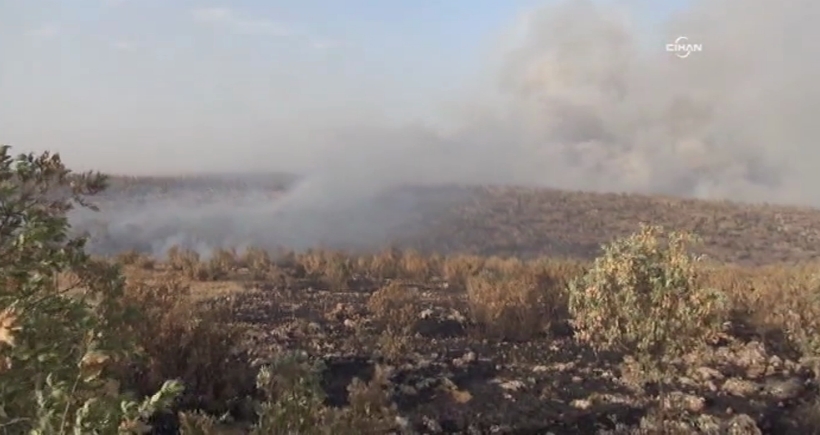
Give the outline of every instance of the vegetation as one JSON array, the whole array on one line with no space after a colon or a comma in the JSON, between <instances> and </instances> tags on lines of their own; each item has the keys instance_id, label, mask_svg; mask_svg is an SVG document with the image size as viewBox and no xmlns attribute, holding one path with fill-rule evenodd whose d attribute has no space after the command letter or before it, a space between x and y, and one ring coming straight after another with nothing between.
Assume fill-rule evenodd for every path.
<instances>
[{"instance_id":1,"label":"vegetation","mask_svg":"<svg viewBox=\"0 0 820 435\"><path fill-rule=\"evenodd\" d=\"M1 430L5 433L87 433L144 432L148 418L157 411L166 408L182 388L178 382L165 381L154 395L135 401L120 391L116 379L107 375L107 369L129 357L134 344L127 332L130 325L127 307L123 303L124 283L117 267L93 260L83 252L84 240L68 238L66 214L75 204L89 207L86 198L104 189L105 177L90 173L75 176L65 169L58 156L49 154L10 156L8 146L0 149L0 257L4 258L0 266L0 406Z\"/></svg>"},{"instance_id":2,"label":"vegetation","mask_svg":"<svg viewBox=\"0 0 820 435\"><path fill-rule=\"evenodd\" d=\"M815 262L762 266L700 261L702 251L716 252L714 236L696 243L689 228L644 225L603 244L594 260L522 256L473 255L486 248L442 255L393 248L369 255L317 249L301 253L274 253L255 248L240 251L226 247L205 255L175 246L161 259L131 250L110 258L94 258L85 252L85 238L70 238L67 214L73 207L93 207L90 201L105 190L107 178L95 173L73 174L52 154L11 156L7 146L0 151L0 382L0 434L117 433L249 434L349 434L486 432L585 433L819 433L820 289ZM504 191L518 208L533 202L528 192L514 194ZM595 219L567 219L592 233L600 231ZM516 228L520 237L543 238L536 225ZM699 223L701 229L723 219L713 216ZM562 196L567 211L576 197ZM656 222L651 212L641 211L645 221ZM504 217L487 219L505 228ZM763 259L765 252L740 257ZM797 211L787 219L807 219Z\"/></svg>"}]
</instances>

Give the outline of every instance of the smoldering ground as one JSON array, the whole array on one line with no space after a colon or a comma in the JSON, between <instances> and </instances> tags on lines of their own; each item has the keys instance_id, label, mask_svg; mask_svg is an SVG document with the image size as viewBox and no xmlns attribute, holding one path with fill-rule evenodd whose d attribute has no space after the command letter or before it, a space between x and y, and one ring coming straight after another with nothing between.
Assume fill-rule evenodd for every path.
<instances>
[{"instance_id":1,"label":"smoldering ground","mask_svg":"<svg viewBox=\"0 0 820 435\"><path fill-rule=\"evenodd\" d=\"M107 203L99 214L78 213L73 217L78 226L88 228L92 218L104 228L108 238L95 240L97 250L131 247L158 252L177 242L204 250L221 245L271 244L307 247L322 243L375 243L400 230L422 206L417 195L377 201L387 191L403 185L435 185L445 183L519 184L574 189L655 193L711 198L819 205L820 125L815 119L820 111L820 45L813 43L820 34L820 3L804 0L774 2L763 0L713 0L695 2L665 23L661 36L649 36L630 18L640 8L627 2L605 6L583 1L568 1L542 7L521 18L514 47L506 50L498 64L487 66L496 78L494 89L481 89L459 104L464 109L446 131L418 125L396 128L369 124L366 120L352 127L315 135L316 158L308 172L280 199L254 188L194 201L191 190L179 189L162 199L148 196L141 202L126 196ZM681 35L704 48L683 59L665 50L665 45Z\"/></svg>"}]
</instances>

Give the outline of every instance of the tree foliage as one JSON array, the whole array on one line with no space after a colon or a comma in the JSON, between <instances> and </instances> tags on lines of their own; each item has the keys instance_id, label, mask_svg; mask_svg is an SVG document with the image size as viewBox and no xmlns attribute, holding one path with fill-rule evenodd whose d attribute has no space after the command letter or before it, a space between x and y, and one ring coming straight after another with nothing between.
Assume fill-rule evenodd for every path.
<instances>
[{"instance_id":1,"label":"tree foliage","mask_svg":"<svg viewBox=\"0 0 820 435\"><path fill-rule=\"evenodd\" d=\"M178 382L167 382L157 394L141 402L133 401L120 391L116 381L106 374L106 368L133 352L133 343L129 338L129 325L135 316L122 302L124 279L119 267L93 258L85 251L86 238L69 234L68 213L76 207L95 208L88 198L106 189L105 175L92 172L77 174L67 169L57 153L11 155L9 145L0 148L0 434L100 433L145 432L145 420L158 409L168 406L182 388Z\"/></svg>"}]
</instances>

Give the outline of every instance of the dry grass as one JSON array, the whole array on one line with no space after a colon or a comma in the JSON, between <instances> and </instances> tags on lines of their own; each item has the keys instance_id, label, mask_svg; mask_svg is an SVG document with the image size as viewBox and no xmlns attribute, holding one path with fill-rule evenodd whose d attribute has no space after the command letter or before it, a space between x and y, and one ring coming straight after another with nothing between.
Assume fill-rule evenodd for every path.
<instances>
[{"instance_id":1,"label":"dry grass","mask_svg":"<svg viewBox=\"0 0 820 435\"><path fill-rule=\"evenodd\" d=\"M545 330L546 324L549 320L547 314L550 310L545 293L535 275L526 273L509 273L489 270L479 275L467 279L467 294L470 316L489 335L503 339L526 340L532 338Z\"/></svg>"},{"instance_id":2,"label":"dry grass","mask_svg":"<svg viewBox=\"0 0 820 435\"><path fill-rule=\"evenodd\" d=\"M186 391L180 405L183 409L197 409L220 414L230 410L242 401L248 395L253 393L255 373L238 348L244 330L233 325L229 307L213 302L203 306L193 296L189 287L179 280L168 279L160 281L147 282L139 280L131 280L127 285L125 297L127 302L141 313L139 321L134 323L133 328L142 357L122 368L121 378L128 387L143 395L154 391L167 379L180 379L185 383Z\"/></svg>"},{"instance_id":3,"label":"dry grass","mask_svg":"<svg viewBox=\"0 0 820 435\"><path fill-rule=\"evenodd\" d=\"M367 307L374 315L376 320L390 332L407 334L412 331L418 318L419 298L417 289L397 281L394 281L374 292L368 300Z\"/></svg>"}]
</instances>

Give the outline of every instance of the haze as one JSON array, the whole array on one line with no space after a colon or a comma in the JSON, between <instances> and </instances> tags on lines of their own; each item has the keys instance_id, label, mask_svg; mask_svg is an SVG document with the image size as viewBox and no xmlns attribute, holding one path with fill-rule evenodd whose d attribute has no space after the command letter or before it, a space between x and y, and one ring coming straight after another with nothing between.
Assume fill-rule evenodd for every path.
<instances>
[{"instance_id":1,"label":"haze","mask_svg":"<svg viewBox=\"0 0 820 435\"><path fill-rule=\"evenodd\" d=\"M182 207L163 204L144 216L120 204L111 222L129 218L157 250L184 223L205 220L198 239L219 231L249 242L261 233L304 234L288 242L305 246L320 240L316 233L332 233L346 241L384 232L392 219L361 206L353 226L330 229L323 217L356 203L359 207L386 189L405 184L506 183L575 189L659 193L697 197L820 205L819 173L820 87L814 82L820 75L820 4L808 1L718 0L681 2L501 1L445 2L423 1L305 1L276 4L256 0L211 3L95 0L27 2L0 0L0 141L21 150L56 150L74 168L133 174L286 171L304 175L304 181L277 205L261 204L247 191L241 206L217 203ZM680 35L704 48L682 59L664 48ZM271 217L284 206L297 214L287 232ZM414 204L396 208L405 214Z\"/></svg>"}]
</instances>

